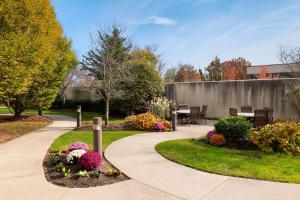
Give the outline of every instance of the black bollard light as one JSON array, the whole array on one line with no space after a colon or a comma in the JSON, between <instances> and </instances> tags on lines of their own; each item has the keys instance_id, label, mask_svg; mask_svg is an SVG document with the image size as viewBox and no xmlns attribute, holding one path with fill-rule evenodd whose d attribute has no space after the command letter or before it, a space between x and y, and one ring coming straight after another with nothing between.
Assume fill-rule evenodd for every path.
<instances>
[{"instance_id":1,"label":"black bollard light","mask_svg":"<svg viewBox=\"0 0 300 200\"><path fill-rule=\"evenodd\" d=\"M100 117L94 117L93 120L93 150L97 152L102 156L102 118Z\"/></svg>"},{"instance_id":2,"label":"black bollard light","mask_svg":"<svg viewBox=\"0 0 300 200\"><path fill-rule=\"evenodd\" d=\"M81 127L81 107L79 104L76 109L77 117L77 128Z\"/></svg>"}]
</instances>

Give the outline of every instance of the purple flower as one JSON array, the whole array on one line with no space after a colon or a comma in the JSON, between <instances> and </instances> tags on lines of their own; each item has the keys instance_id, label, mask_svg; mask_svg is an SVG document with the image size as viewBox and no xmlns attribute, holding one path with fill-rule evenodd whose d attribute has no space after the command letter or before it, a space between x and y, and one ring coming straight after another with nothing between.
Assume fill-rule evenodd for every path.
<instances>
[{"instance_id":1,"label":"purple flower","mask_svg":"<svg viewBox=\"0 0 300 200\"><path fill-rule=\"evenodd\" d=\"M217 133L214 131L209 131L206 136L209 141L213 135Z\"/></svg>"},{"instance_id":2,"label":"purple flower","mask_svg":"<svg viewBox=\"0 0 300 200\"><path fill-rule=\"evenodd\" d=\"M90 171L95 169L99 167L102 159L101 155L98 152L88 151L80 157L78 163L80 168L86 170Z\"/></svg>"},{"instance_id":3,"label":"purple flower","mask_svg":"<svg viewBox=\"0 0 300 200\"><path fill-rule=\"evenodd\" d=\"M73 143L70 145L69 146L67 149L67 152L70 152L74 150L82 149L86 151L88 151L88 145L86 143L80 142L77 142Z\"/></svg>"},{"instance_id":4,"label":"purple flower","mask_svg":"<svg viewBox=\"0 0 300 200\"><path fill-rule=\"evenodd\" d=\"M153 126L153 129L157 131L161 131L165 129L164 125L162 125L164 124L160 122L156 122Z\"/></svg>"}]
</instances>

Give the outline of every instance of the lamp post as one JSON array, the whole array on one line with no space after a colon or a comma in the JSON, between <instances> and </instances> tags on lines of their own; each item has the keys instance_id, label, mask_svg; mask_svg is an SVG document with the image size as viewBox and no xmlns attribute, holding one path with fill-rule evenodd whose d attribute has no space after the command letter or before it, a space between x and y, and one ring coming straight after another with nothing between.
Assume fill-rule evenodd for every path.
<instances>
[{"instance_id":1,"label":"lamp post","mask_svg":"<svg viewBox=\"0 0 300 200\"><path fill-rule=\"evenodd\" d=\"M77 128L81 127L81 107L79 104L76 109L77 115Z\"/></svg>"},{"instance_id":2,"label":"lamp post","mask_svg":"<svg viewBox=\"0 0 300 200\"><path fill-rule=\"evenodd\" d=\"M172 113L172 130L175 131L176 131L177 119L177 117L176 108L173 108Z\"/></svg>"},{"instance_id":3,"label":"lamp post","mask_svg":"<svg viewBox=\"0 0 300 200\"><path fill-rule=\"evenodd\" d=\"M94 117L93 120L93 150L97 152L102 156L102 118L100 117Z\"/></svg>"}]
</instances>

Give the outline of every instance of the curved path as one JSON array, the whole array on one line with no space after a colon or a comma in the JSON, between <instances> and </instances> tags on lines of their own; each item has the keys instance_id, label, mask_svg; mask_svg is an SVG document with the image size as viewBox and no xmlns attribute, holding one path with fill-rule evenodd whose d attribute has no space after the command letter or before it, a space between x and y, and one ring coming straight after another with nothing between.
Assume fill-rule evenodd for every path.
<instances>
[{"instance_id":1,"label":"curved path","mask_svg":"<svg viewBox=\"0 0 300 200\"><path fill-rule=\"evenodd\" d=\"M54 119L54 123L51 125L11 141L0 146L0 199L7 200L70 200L86 200L97 199L118 200L129 200L174 199L174 200L178 198L134 180L125 181L110 185L88 188L75 188L75 189L60 187L47 182L44 175L42 164L44 156L54 139L67 132L75 127L75 120L72 118L60 116L49 116Z\"/></svg>"},{"instance_id":2,"label":"curved path","mask_svg":"<svg viewBox=\"0 0 300 200\"><path fill-rule=\"evenodd\" d=\"M179 198L181 199L202 200L283 200L300 200L300 184L292 184L271 182L248 179L231 177L207 173L196 170L177 164L166 159L159 155L155 150L155 145L163 141L186 138L193 138L205 135L213 127L203 126L192 127L182 127L174 133L147 133L128 137L117 141L112 144L106 149L105 154L107 159L131 178L135 180Z\"/></svg>"}]
</instances>

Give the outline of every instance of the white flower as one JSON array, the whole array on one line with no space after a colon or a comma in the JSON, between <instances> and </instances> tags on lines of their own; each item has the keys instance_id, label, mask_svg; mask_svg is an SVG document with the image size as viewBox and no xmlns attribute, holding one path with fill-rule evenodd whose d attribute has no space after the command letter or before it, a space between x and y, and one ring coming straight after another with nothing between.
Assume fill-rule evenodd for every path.
<instances>
[{"instance_id":1,"label":"white flower","mask_svg":"<svg viewBox=\"0 0 300 200\"><path fill-rule=\"evenodd\" d=\"M86 154L86 151L82 149L76 149L78 150L74 150L70 152L67 156L67 161L68 163L72 163L73 165L74 160L78 160L85 152Z\"/></svg>"}]
</instances>

